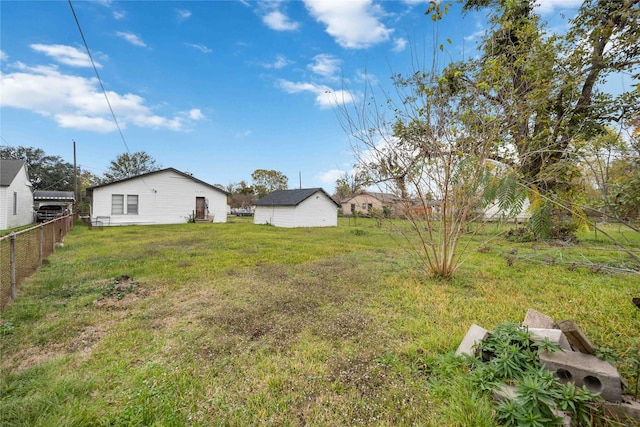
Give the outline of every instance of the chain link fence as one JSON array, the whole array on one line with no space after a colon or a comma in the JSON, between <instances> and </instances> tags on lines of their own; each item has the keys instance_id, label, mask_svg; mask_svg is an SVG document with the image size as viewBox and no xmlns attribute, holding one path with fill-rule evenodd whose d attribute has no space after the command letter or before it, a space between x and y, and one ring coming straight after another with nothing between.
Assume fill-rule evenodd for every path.
<instances>
[{"instance_id":1,"label":"chain link fence","mask_svg":"<svg viewBox=\"0 0 640 427\"><path fill-rule=\"evenodd\" d=\"M0 311L16 298L17 288L21 282L41 266L44 260L55 251L56 245L62 242L63 238L72 229L74 222L74 215L68 215L52 221L40 224L34 227L0 237Z\"/></svg>"}]
</instances>

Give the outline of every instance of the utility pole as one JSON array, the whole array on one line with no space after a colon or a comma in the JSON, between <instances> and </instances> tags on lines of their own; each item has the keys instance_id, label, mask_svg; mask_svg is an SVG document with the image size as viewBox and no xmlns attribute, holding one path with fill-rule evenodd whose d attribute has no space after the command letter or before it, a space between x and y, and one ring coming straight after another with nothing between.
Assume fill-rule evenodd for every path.
<instances>
[{"instance_id":1,"label":"utility pole","mask_svg":"<svg viewBox=\"0 0 640 427\"><path fill-rule=\"evenodd\" d=\"M73 144L74 166L74 207L73 211L75 215L78 211L79 200L78 183L78 175L77 171L76 154L76 144L75 140L72 140Z\"/></svg>"}]
</instances>

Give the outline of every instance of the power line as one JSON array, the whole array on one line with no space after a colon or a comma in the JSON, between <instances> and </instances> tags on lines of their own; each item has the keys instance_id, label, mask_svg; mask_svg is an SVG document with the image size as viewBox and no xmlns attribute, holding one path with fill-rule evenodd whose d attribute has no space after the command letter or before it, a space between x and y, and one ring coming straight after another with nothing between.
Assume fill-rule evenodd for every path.
<instances>
[{"instance_id":1,"label":"power line","mask_svg":"<svg viewBox=\"0 0 640 427\"><path fill-rule=\"evenodd\" d=\"M73 15L79 31L84 45L96 75L105 98L113 119L117 128L123 143L125 147L127 152L130 153L130 151L124 136L114 112L103 84L92 56L78 19L72 4L71 0L67 0L71 9Z\"/></svg>"}]
</instances>

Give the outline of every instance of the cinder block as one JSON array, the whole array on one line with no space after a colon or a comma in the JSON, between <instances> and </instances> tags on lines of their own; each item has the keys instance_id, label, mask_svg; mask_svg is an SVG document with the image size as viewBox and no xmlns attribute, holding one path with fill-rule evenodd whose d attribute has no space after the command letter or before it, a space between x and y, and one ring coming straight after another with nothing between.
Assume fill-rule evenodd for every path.
<instances>
[{"instance_id":1,"label":"cinder block","mask_svg":"<svg viewBox=\"0 0 640 427\"><path fill-rule=\"evenodd\" d=\"M533 309L528 309L524 320L522 326L533 328L554 329L554 322L552 318Z\"/></svg>"},{"instance_id":2,"label":"cinder block","mask_svg":"<svg viewBox=\"0 0 640 427\"><path fill-rule=\"evenodd\" d=\"M622 403L605 402L604 408L605 414L616 420L621 421L633 420L635 422L640 422L640 402L636 401L630 396L625 396Z\"/></svg>"},{"instance_id":3,"label":"cinder block","mask_svg":"<svg viewBox=\"0 0 640 427\"><path fill-rule=\"evenodd\" d=\"M455 354L459 355L463 354L474 355L473 346L485 339L488 335L489 331L473 323L463 340L460 344Z\"/></svg>"},{"instance_id":4,"label":"cinder block","mask_svg":"<svg viewBox=\"0 0 640 427\"><path fill-rule=\"evenodd\" d=\"M499 387L493 390L493 398L495 402L501 402L515 399L517 396L516 387L504 384L501 384ZM563 427L572 427L572 419L570 415L553 407L551 409L553 414L561 418Z\"/></svg>"},{"instance_id":5,"label":"cinder block","mask_svg":"<svg viewBox=\"0 0 640 427\"><path fill-rule=\"evenodd\" d=\"M576 324L571 320L565 320L558 323L558 328L562 330L567 338L572 347L577 351L588 354L594 354L595 351L593 345L588 338Z\"/></svg>"},{"instance_id":6,"label":"cinder block","mask_svg":"<svg viewBox=\"0 0 640 427\"><path fill-rule=\"evenodd\" d=\"M557 344L563 349L567 351L572 351L571 345L562 331L558 329L529 328L528 327L528 331L533 338L541 340L547 338L553 343Z\"/></svg>"},{"instance_id":7,"label":"cinder block","mask_svg":"<svg viewBox=\"0 0 640 427\"><path fill-rule=\"evenodd\" d=\"M545 367L553 372L563 383L572 382L579 386L586 386L590 391L600 393L601 397L607 401L618 402L622 400L622 392L621 379L617 370L613 365L594 356L578 352L567 352L559 351L551 353L546 352L540 353L540 361Z\"/></svg>"}]
</instances>

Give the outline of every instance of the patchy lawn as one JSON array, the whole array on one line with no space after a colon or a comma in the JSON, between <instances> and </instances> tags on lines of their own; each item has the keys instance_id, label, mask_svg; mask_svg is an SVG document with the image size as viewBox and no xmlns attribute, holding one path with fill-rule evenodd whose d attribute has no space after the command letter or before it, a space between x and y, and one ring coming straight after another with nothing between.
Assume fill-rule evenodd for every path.
<instances>
[{"instance_id":1,"label":"patchy lawn","mask_svg":"<svg viewBox=\"0 0 640 427\"><path fill-rule=\"evenodd\" d=\"M584 236L585 246L568 248L493 240L490 244L478 242L467 262L451 281L427 280L412 268L412 259L385 230L362 218L354 225L344 221L337 228L283 229L246 223L116 227L91 230L78 224L49 262L19 288L18 300L2 313L0 425L336 425L495 425L488 397L473 390L462 372L442 356L454 351L472 322L489 329L505 321L520 321L531 307L558 319L574 319L597 345L613 349L623 357L639 356L640 312L630 301L640 295L640 278L633 274L615 274L570 260L597 259L598 263L626 265L626 257L594 236ZM631 368L623 364L618 369L631 376ZM628 243L638 251L638 240Z\"/></svg>"}]
</instances>

